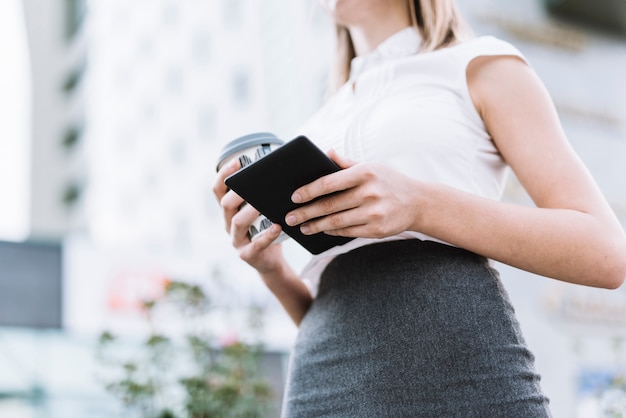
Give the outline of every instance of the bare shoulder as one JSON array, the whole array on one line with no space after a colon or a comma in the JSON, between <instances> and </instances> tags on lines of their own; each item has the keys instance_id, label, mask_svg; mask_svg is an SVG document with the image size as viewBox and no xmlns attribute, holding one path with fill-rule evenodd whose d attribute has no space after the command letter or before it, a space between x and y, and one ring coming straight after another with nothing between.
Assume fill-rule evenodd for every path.
<instances>
[{"instance_id":1,"label":"bare shoulder","mask_svg":"<svg viewBox=\"0 0 626 418\"><path fill-rule=\"evenodd\" d=\"M479 113L484 119L488 112L495 106L515 106L522 107L530 102L542 102L544 106L552 106L551 100L543 84L533 69L521 57L514 55L493 55L489 56L480 56L475 58L469 63L466 71L468 87L472 100Z\"/></svg>"},{"instance_id":2,"label":"bare shoulder","mask_svg":"<svg viewBox=\"0 0 626 418\"><path fill-rule=\"evenodd\" d=\"M568 208L588 212L608 212L605 203L594 182L567 140L552 99L544 85L535 72L524 60L516 56L504 56L477 57L467 68L468 87L473 101L496 147L539 207Z\"/></svg>"}]
</instances>

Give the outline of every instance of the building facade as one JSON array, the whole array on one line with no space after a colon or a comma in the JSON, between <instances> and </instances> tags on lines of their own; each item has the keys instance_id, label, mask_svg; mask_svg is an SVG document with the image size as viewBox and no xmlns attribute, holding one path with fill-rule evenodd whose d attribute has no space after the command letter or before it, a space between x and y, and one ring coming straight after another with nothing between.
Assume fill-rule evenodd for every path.
<instances>
[{"instance_id":1,"label":"building facade","mask_svg":"<svg viewBox=\"0 0 626 418\"><path fill-rule=\"evenodd\" d=\"M69 145L77 137L74 133L82 112L79 88L78 70L84 59L82 41L80 0L62 2L56 1L43 3L14 1L3 2L3 17L7 22L3 29L12 31L2 41L13 46L12 53L2 56L4 69L15 70L2 79L9 84L9 94L3 94L2 100L7 102L7 126L25 125L18 131L3 138L4 151L2 156L8 160L2 167L14 167L14 171L3 177L7 187L19 187L20 195L9 195L6 211L10 211L3 219L0 232L6 239L21 240L43 240L60 241L74 217L73 208L78 192L73 186L84 173L76 173L75 165L83 159L74 158L68 151Z\"/></svg>"}]
</instances>

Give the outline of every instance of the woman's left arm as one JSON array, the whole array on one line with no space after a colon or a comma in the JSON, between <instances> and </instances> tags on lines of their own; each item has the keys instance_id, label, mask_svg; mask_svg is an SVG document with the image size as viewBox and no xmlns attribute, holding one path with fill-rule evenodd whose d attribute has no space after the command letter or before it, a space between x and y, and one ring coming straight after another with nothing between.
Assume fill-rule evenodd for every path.
<instances>
[{"instance_id":1,"label":"woman's left arm","mask_svg":"<svg viewBox=\"0 0 626 418\"><path fill-rule=\"evenodd\" d=\"M494 239L496 245L509 248L505 250L492 248L494 243L476 243L478 252L495 255L500 261L547 276L586 285L613 288L619 287L626 276L626 237L617 219L592 178L567 141L551 98L533 70L517 57L482 57L473 61L468 68L468 84L473 101L497 147L535 203L537 208L513 208L502 204L488 212L485 228L481 241ZM468 207L480 211L479 205Z\"/></svg>"},{"instance_id":2,"label":"woman's left arm","mask_svg":"<svg viewBox=\"0 0 626 418\"><path fill-rule=\"evenodd\" d=\"M439 184L421 182L398 173L388 167L374 164L355 164L331 154L344 170L322 178L297 190L293 197L296 202L308 202L318 197L334 193L287 214L286 222L291 225L302 224L303 232L310 234L322 231L335 235L370 237L385 237L409 230L421 232L484 256L534 273L572 283L609 288L618 288L626 277L626 237L618 221L593 180L568 143L549 95L533 71L519 59L512 57L476 58L468 69L468 83L472 98L498 148L538 207L528 207L486 199Z\"/></svg>"}]
</instances>

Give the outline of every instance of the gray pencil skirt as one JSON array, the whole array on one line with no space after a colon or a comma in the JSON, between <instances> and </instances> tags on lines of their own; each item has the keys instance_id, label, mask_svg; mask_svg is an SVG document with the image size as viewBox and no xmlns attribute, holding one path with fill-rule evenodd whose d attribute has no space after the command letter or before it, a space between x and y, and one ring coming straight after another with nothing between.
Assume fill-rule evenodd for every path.
<instances>
[{"instance_id":1,"label":"gray pencil skirt","mask_svg":"<svg viewBox=\"0 0 626 418\"><path fill-rule=\"evenodd\" d=\"M318 295L302 322L291 357L283 408L283 417L348 417L352 418L383 417L549 417L548 400L541 392L532 354L525 345L513 308L495 270L490 267L486 259L470 252L442 244L414 239L382 243L362 247L335 258L323 272Z\"/></svg>"}]
</instances>

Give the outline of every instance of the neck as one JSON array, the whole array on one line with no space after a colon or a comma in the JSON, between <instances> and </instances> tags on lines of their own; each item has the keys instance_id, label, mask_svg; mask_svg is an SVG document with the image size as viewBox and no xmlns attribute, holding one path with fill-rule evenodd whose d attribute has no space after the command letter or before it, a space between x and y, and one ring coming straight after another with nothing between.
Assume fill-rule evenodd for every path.
<instances>
[{"instance_id":1,"label":"neck","mask_svg":"<svg viewBox=\"0 0 626 418\"><path fill-rule=\"evenodd\" d=\"M410 16L405 11L402 13L391 13L383 19L379 16L372 20L349 26L348 28L355 50L357 56L368 54L374 50L385 40L392 35L405 28L411 26Z\"/></svg>"}]
</instances>

